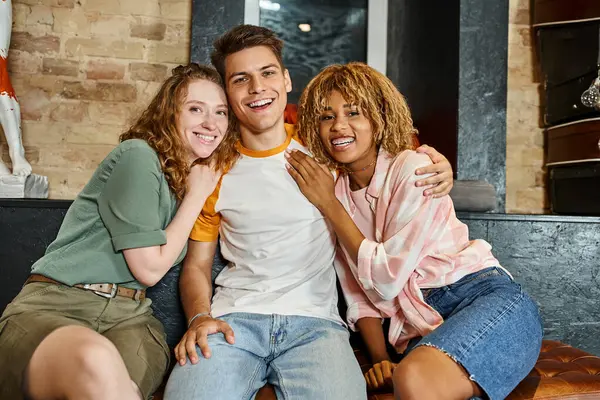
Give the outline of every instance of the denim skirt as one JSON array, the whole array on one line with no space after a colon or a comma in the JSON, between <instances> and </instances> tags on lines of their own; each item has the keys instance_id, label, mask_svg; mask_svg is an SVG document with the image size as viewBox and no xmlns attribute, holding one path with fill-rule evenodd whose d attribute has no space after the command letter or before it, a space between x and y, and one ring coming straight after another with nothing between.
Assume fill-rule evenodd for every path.
<instances>
[{"instance_id":1,"label":"denim skirt","mask_svg":"<svg viewBox=\"0 0 600 400\"><path fill-rule=\"evenodd\" d=\"M468 373L471 380L477 383L491 400L504 399L533 368L538 358L543 335L543 328L539 310L536 304L510 276L502 268L492 267L468 275L454 283L443 287L423 290L425 301L445 318L443 323L431 333L422 338L416 338L411 341L405 355L413 349L420 346L430 346L440 350L462 366Z\"/></svg>"}]
</instances>

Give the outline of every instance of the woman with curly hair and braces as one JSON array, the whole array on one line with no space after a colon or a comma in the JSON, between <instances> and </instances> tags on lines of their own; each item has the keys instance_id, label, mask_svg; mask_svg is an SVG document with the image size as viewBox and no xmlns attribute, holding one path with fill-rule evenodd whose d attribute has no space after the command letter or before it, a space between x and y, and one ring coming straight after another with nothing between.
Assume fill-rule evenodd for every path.
<instances>
[{"instance_id":1,"label":"woman with curly hair and braces","mask_svg":"<svg viewBox=\"0 0 600 400\"><path fill-rule=\"evenodd\" d=\"M490 245L482 240L469 240L467 226L457 219L450 197L425 197L415 186L414 170L432 163L429 158L412 150L412 137L416 133L406 101L388 78L361 62L327 67L309 83L300 100L298 132L315 159L297 150L288 154L288 170L303 193L328 219L338 237L336 268L348 306L347 319L351 328L360 332L374 367L364 375L371 390L393 385L396 399L408 400L489 398L494 400L505 398L533 367L539 353L543 332L538 307L493 256ZM334 182L330 169L339 170L339 178Z\"/></svg>"},{"instance_id":2,"label":"woman with curly hair and braces","mask_svg":"<svg viewBox=\"0 0 600 400\"><path fill-rule=\"evenodd\" d=\"M49 246L44 256L33 265L31 274L21 291L5 310L0 320L0 399L148 399L160 384L169 364L169 351L161 324L153 315L144 289L157 283L185 254L189 234L206 200L215 187L222 172L232 164L237 154L228 133L229 110L221 79L216 70L196 64L176 67L141 116L121 137L121 142L100 164L90 180L70 206L56 239Z\"/></svg>"}]
</instances>

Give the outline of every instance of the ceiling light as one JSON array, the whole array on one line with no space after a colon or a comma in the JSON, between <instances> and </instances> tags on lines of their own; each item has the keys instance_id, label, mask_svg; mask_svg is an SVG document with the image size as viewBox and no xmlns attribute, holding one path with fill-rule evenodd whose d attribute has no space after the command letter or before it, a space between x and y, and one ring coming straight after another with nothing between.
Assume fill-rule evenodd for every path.
<instances>
[{"instance_id":1,"label":"ceiling light","mask_svg":"<svg viewBox=\"0 0 600 400\"><path fill-rule=\"evenodd\" d=\"M276 11L280 10L280 4L278 3L272 2L268 0L260 0L259 3L259 7L270 11Z\"/></svg>"},{"instance_id":2,"label":"ceiling light","mask_svg":"<svg viewBox=\"0 0 600 400\"><path fill-rule=\"evenodd\" d=\"M307 23L302 23L298 25L298 28L303 32L307 32L311 31L311 25Z\"/></svg>"}]
</instances>

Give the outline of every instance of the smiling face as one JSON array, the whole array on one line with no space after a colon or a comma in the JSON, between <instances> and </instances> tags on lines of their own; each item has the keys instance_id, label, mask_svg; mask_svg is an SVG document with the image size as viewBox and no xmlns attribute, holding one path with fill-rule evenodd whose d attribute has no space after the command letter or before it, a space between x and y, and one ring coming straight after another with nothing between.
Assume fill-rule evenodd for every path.
<instances>
[{"instance_id":1,"label":"smiling face","mask_svg":"<svg viewBox=\"0 0 600 400\"><path fill-rule=\"evenodd\" d=\"M264 132L283 124L283 116L287 101L287 94L292 88L288 71L283 69L274 53L268 46L257 46L245 49L227 56L225 60L225 74L227 93L231 107L239 122L240 126L256 134Z\"/></svg>"},{"instance_id":2,"label":"smiling face","mask_svg":"<svg viewBox=\"0 0 600 400\"><path fill-rule=\"evenodd\" d=\"M348 103L338 91L332 91L328 97L327 104L320 117L319 132L321 140L328 154L338 163L345 164L352 170L357 170L364 167L377 158L377 150L370 122L364 112L355 105Z\"/></svg>"},{"instance_id":3,"label":"smiling face","mask_svg":"<svg viewBox=\"0 0 600 400\"><path fill-rule=\"evenodd\" d=\"M218 85L207 80L196 80L189 84L187 91L187 95L182 104L178 119L179 130L188 152L190 163L200 158L208 158L223 140L228 128L228 112L226 96L222 88Z\"/></svg>"}]
</instances>

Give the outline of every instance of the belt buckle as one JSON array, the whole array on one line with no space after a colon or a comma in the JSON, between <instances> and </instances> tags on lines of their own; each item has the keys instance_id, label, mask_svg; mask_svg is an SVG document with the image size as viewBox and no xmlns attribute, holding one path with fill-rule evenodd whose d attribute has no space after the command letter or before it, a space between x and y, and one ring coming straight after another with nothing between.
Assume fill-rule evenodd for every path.
<instances>
[{"instance_id":1,"label":"belt buckle","mask_svg":"<svg viewBox=\"0 0 600 400\"><path fill-rule=\"evenodd\" d=\"M113 283L111 288L111 292L110 293L106 293L94 290L91 291L94 293L102 297L110 299L116 297L118 288L118 285L117 285ZM85 284L84 287L85 289L89 289L90 284Z\"/></svg>"}]
</instances>

